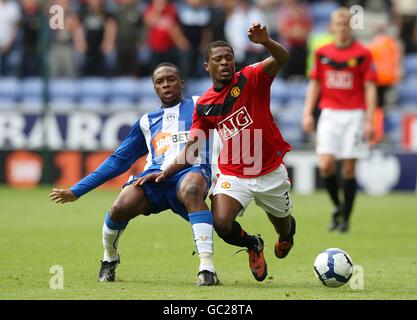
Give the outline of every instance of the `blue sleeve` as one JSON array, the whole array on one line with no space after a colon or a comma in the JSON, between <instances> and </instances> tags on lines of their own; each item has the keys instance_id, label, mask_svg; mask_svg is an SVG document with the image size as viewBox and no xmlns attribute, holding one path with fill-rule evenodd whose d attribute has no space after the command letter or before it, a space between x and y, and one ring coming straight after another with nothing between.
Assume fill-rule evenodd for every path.
<instances>
[{"instance_id":1,"label":"blue sleeve","mask_svg":"<svg viewBox=\"0 0 417 320\"><path fill-rule=\"evenodd\" d=\"M116 151L105 160L96 170L85 177L76 184L71 187L71 191L78 197L83 195L107 181L127 171L136 160L148 152L146 141L138 120L134 125L128 135L123 141Z\"/></svg>"}]
</instances>

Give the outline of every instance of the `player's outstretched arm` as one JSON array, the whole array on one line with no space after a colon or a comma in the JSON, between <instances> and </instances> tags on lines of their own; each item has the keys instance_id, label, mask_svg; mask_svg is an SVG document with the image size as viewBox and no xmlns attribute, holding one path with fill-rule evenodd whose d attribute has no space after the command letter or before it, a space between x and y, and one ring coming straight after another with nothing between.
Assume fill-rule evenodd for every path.
<instances>
[{"instance_id":1,"label":"player's outstretched arm","mask_svg":"<svg viewBox=\"0 0 417 320\"><path fill-rule=\"evenodd\" d=\"M140 186L148 182L159 182L164 180L169 177L193 164L198 155L198 147L199 145L197 136L189 140L185 146L180 152L172 163L167 166L162 172L149 174L136 180L134 184L136 186Z\"/></svg>"},{"instance_id":2,"label":"player's outstretched arm","mask_svg":"<svg viewBox=\"0 0 417 320\"><path fill-rule=\"evenodd\" d=\"M50 199L55 202L58 203L63 203L76 201L79 198L69 189L59 189L53 188L51 193L49 195Z\"/></svg>"},{"instance_id":3,"label":"player's outstretched arm","mask_svg":"<svg viewBox=\"0 0 417 320\"><path fill-rule=\"evenodd\" d=\"M262 45L270 52L271 56L262 62L264 69L268 76L272 77L276 76L282 67L288 63L289 59L289 55L286 49L277 42L270 38L269 34L265 26L258 23L252 23L252 26L248 30L248 36L251 42Z\"/></svg>"}]
</instances>

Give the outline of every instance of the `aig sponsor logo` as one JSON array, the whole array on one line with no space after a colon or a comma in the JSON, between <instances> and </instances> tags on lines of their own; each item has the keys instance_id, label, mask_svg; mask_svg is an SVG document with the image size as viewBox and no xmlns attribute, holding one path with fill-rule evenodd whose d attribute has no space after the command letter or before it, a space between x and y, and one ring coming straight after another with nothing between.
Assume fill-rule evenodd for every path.
<instances>
[{"instance_id":1,"label":"aig sponsor logo","mask_svg":"<svg viewBox=\"0 0 417 320\"><path fill-rule=\"evenodd\" d=\"M228 140L237 134L237 133L246 128L253 123L253 121L248 112L245 106L243 106L218 124L220 134L224 140Z\"/></svg>"},{"instance_id":2,"label":"aig sponsor logo","mask_svg":"<svg viewBox=\"0 0 417 320\"><path fill-rule=\"evenodd\" d=\"M353 85L353 75L351 72L347 71L338 71L330 70L325 73L326 87L332 89L343 89L345 90L352 89Z\"/></svg>"}]
</instances>

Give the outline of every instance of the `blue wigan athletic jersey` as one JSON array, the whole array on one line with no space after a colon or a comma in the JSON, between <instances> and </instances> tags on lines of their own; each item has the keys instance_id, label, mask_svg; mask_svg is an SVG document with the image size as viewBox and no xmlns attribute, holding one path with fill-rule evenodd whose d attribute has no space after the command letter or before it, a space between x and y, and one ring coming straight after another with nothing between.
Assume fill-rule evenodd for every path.
<instances>
[{"instance_id":1,"label":"blue wigan athletic jersey","mask_svg":"<svg viewBox=\"0 0 417 320\"><path fill-rule=\"evenodd\" d=\"M96 170L85 177L72 187L71 190L77 197L81 196L109 180L127 171L136 160L148 153L146 164L143 173L152 171L165 169L168 164L173 161L187 142L192 121L192 116L194 108L196 97L192 99L184 99L175 106L160 109L146 114L136 121L128 135L114 153L107 158ZM200 167L206 177L211 177L210 156L210 144L208 139L205 146L205 152L200 153L200 160L192 167Z\"/></svg>"}]
</instances>

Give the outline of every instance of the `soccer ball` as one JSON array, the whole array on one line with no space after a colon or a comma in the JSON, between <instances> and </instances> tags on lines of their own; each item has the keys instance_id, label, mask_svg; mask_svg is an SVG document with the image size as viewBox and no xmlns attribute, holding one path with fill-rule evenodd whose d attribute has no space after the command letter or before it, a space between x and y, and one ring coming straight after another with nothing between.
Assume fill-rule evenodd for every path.
<instances>
[{"instance_id":1,"label":"soccer ball","mask_svg":"<svg viewBox=\"0 0 417 320\"><path fill-rule=\"evenodd\" d=\"M353 271L353 265L352 260L348 254L344 251L338 248L330 248L321 252L316 258L314 262L314 272L316 276L322 283L324 285L328 287L339 287L343 285L349 281L352 275Z\"/></svg>"}]
</instances>

